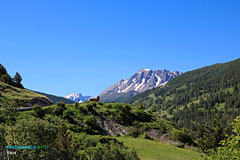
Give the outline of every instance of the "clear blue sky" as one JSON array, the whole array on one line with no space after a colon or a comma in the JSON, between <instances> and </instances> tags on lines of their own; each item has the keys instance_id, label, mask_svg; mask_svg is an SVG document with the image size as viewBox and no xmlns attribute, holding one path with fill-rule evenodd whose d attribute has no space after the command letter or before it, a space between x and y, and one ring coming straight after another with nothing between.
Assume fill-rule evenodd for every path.
<instances>
[{"instance_id":1,"label":"clear blue sky","mask_svg":"<svg viewBox=\"0 0 240 160\"><path fill-rule=\"evenodd\" d=\"M81 93L88 95L96 96L108 87L123 78L128 78L141 68L176 70L185 72L208 65L234 60L240 57L240 0L234 0L145 0L82 0L1 0L0 5L0 63L4 65L12 76L18 71L23 76L23 84L27 88L61 96L71 93Z\"/></svg>"}]
</instances>

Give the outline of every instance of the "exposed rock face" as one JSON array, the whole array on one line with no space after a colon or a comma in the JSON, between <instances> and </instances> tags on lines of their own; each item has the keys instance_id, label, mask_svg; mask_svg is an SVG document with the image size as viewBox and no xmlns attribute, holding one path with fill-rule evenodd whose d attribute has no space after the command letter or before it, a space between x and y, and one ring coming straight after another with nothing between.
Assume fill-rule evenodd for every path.
<instances>
[{"instance_id":1,"label":"exposed rock face","mask_svg":"<svg viewBox=\"0 0 240 160\"><path fill-rule=\"evenodd\" d=\"M122 135L128 133L127 129L126 131L124 127L124 126L121 125L117 123L112 120L111 120L107 117L94 111L91 111L92 115L95 115L97 125L101 128L101 130L100 134L103 135L112 135L110 136ZM72 117L71 117L74 122L80 126L84 127L86 124L76 119L78 118Z\"/></svg>"},{"instance_id":2,"label":"exposed rock face","mask_svg":"<svg viewBox=\"0 0 240 160\"><path fill-rule=\"evenodd\" d=\"M41 106L48 106L53 105L53 102L45 98L39 97L35 98L34 98L29 101L29 104L32 106L36 104L40 105Z\"/></svg>"},{"instance_id":3,"label":"exposed rock face","mask_svg":"<svg viewBox=\"0 0 240 160\"><path fill-rule=\"evenodd\" d=\"M182 74L182 72L178 72L178 71L171 72L167 70L158 70L154 71L149 69L141 69L130 78L128 79L123 79L118 82L107 89L99 95L103 101L114 101L119 102L121 101L116 101L117 98L122 97L127 94L128 97L132 97L139 93L140 93L152 88L161 86L166 84L169 80L178 76Z\"/></svg>"},{"instance_id":4,"label":"exposed rock face","mask_svg":"<svg viewBox=\"0 0 240 160\"><path fill-rule=\"evenodd\" d=\"M161 142L175 144L180 144L180 142L174 140L170 140L170 136L169 133L164 133L159 130L155 129L150 129L146 131L145 131L149 137L155 140L159 140Z\"/></svg>"},{"instance_id":5,"label":"exposed rock face","mask_svg":"<svg viewBox=\"0 0 240 160\"><path fill-rule=\"evenodd\" d=\"M125 127L113 121L102 115L100 116L102 117L95 119L97 120L97 124L98 124L101 129L102 127L103 133L101 134L105 135L109 135L114 136L118 134L118 135L122 135L127 133L127 131L123 128Z\"/></svg>"},{"instance_id":6,"label":"exposed rock face","mask_svg":"<svg viewBox=\"0 0 240 160\"><path fill-rule=\"evenodd\" d=\"M40 106L48 106L53 105L53 102L46 98L42 97L36 97L34 98L33 98L29 100L16 100L18 99L14 100L17 102L19 108L20 107L25 108L29 108L36 104L38 104Z\"/></svg>"},{"instance_id":7,"label":"exposed rock face","mask_svg":"<svg viewBox=\"0 0 240 160\"><path fill-rule=\"evenodd\" d=\"M156 140L158 140L162 142L168 142L169 140L169 134L168 133L164 133L156 129L149 129L151 130L147 130L146 132L148 136Z\"/></svg>"}]
</instances>

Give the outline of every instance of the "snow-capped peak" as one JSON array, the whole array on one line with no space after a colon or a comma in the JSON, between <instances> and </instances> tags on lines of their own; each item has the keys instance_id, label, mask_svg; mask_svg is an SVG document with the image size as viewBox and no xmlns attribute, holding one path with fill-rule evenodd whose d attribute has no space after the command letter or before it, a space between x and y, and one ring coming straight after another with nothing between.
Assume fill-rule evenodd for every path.
<instances>
[{"instance_id":1,"label":"snow-capped peak","mask_svg":"<svg viewBox=\"0 0 240 160\"><path fill-rule=\"evenodd\" d=\"M128 79L123 79L117 83L113 85L99 95L102 96L108 94L118 93L118 94L122 93L126 93L132 91L139 93L140 93L148 89L161 86L166 84L169 80L178 76L182 74L182 73L177 71L171 72L167 70L159 70L153 71L150 69L146 69L142 68L135 74L130 78Z\"/></svg>"},{"instance_id":2,"label":"snow-capped peak","mask_svg":"<svg viewBox=\"0 0 240 160\"><path fill-rule=\"evenodd\" d=\"M80 93L71 93L71 94L64 96L64 98L69 99L76 102L82 101L81 102L87 101L91 96L84 96Z\"/></svg>"},{"instance_id":3,"label":"snow-capped peak","mask_svg":"<svg viewBox=\"0 0 240 160\"><path fill-rule=\"evenodd\" d=\"M140 69L137 73L147 72L151 71L151 69L147 69L141 68L143 69Z\"/></svg>"}]
</instances>

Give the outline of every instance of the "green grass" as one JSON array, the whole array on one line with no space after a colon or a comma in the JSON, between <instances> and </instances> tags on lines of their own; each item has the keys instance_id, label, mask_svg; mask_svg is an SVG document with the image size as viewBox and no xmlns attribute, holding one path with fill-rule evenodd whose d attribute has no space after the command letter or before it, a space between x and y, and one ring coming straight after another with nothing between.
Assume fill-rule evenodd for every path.
<instances>
[{"instance_id":1,"label":"green grass","mask_svg":"<svg viewBox=\"0 0 240 160\"><path fill-rule=\"evenodd\" d=\"M22 100L27 99L31 99L37 97L43 97L47 99L48 99L48 98L44 96L39 94L26 89L23 89L12 86L2 82L0 82L0 90L1 96L9 99L18 99Z\"/></svg>"},{"instance_id":2,"label":"green grass","mask_svg":"<svg viewBox=\"0 0 240 160\"><path fill-rule=\"evenodd\" d=\"M135 149L141 160L200 160L202 159L200 154L191 150L187 149L178 148L171 145L166 144L151 140L142 139L136 138L131 138L119 137L117 138L119 141L123 141L126 146L130 148L129 149L135 148Z\"/></svg>"}]
</instances>

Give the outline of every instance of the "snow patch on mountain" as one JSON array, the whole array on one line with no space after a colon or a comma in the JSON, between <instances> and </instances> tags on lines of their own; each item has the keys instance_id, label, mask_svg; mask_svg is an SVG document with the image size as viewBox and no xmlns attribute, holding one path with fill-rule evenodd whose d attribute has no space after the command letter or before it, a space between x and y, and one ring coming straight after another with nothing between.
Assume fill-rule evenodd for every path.
<instances>
[{"instance_id":1,"label":"snow patch on mountain","mask_svg":"<svg viewBox=\"0 0 240 160\"><path fill-rule=\"evenodd\" d=\"M178 76L182 74L182 72L175 71L173 72L166 70L156 70L154 71L150 69L141 69L131 77L128 79L123 79L121 80L117 83L113 85L100 94L99 96L103 96L103 97L109 94L111 94L111 95L115 93L118 94L127 93L131 91L134 91L138 93L144 92L144 91L152 88L161 86L166 84L169 80Z\"/></svg>"},{"instance_id":2,"label":"snow patch on mountain","mask_svg":"<svg viewBox=\"0 0 240 160\"><path fill-rule=\"evenodd\" d=\"M155 73L155 75L157 78L158 79L156 84L155 87L160 86L161 80L161 78L157 75Z\"/></svg>"},{"instance_id":3,"label":"snow patch on mountain","mask_svg":"<svg viewBox=\"0 0 240 160\"><path fill-rule=\"evenodd\" d=\"M77 102L84 102L88 100L90 100L88 99L92 96L84 96L80 93L74 93L64 96L64 98Z\"/></svg>"}]
</instances>

